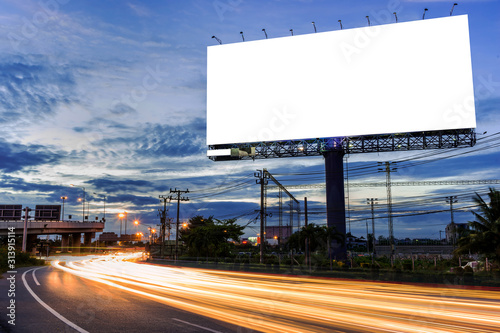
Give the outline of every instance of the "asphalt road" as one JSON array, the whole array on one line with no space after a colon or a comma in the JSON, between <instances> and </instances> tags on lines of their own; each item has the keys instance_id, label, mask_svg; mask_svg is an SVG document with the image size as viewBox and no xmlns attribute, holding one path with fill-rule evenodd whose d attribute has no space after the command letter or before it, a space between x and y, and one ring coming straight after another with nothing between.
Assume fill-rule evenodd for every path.
<instances>
[{"instance_id":1,"label":"asphalt road","mask_svg":"<svg viewBox=\"0 0 500 333\"><path fill-rule=\"evenodd\" d=\"M500 332L500 290L489 288L465 288L453 285L447 286L418 285L352 280L332 279L185 268L130 262L132 254L87 258L62 258L53 262L51 267L20 269L15 276L15 285L11 283L8 272L0 282L0 327L8 332L233 332L243 333L260 331L277 333L288 332L409 332ZM8 303L15 299L15 326L10 324ZM9 295L9 290L15 289L15 296Z\"/></svg>"},{"instance_id":2,"label":"asphalt road","mask_svg":"<svg viewBox=\"0 0 500 333\"><path fill-rule=\"evenodd\" d=\"M50 266L18 269L15 275L15 296L9 297L10 284L11 280L6 279L12 274L4 274L4 278L0 280L0 332L114 332L252 332L241 327L174 308L140 296L73 275ZM23 280L23 274L27 285L40 300L67 321L65 322L52 313L32 296L27 289ZM10 311L9 307L11 298L15 300L15 325L8 324L11 319L7 315ZM70 327L71 323L77 327ZM36 285L36 279L40 285Z\"/></svg>"}]
</instances>

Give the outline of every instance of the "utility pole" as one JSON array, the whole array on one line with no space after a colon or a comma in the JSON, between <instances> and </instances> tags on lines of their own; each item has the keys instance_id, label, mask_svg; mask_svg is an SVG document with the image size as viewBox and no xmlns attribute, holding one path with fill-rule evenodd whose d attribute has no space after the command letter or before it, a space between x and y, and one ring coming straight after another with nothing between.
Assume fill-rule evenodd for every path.
<instances>
[{"instance_id":1,"label":"utility pole","mask_svg":"<svg viewBox=\"0 0 500 333\"><path fill-rule=\"evenodd\" d=\"M181 197L182 192L183 193L189 193L188 189L185 190L187 191L178 190L175 188L174 190L170 189L170 193L175 193L177 196L177 216L176 229L175 250L175 260L179 259L178 258L178 249L179 229L179 214L180 202L183 201L189 201L189 198L185 197Z\"/></svg>"},{"instance_id":2,"label":"utility pole","mask_svg":"<svg viewBox=\"0 0 500 333\"><path fill-rule=\"evenodd\" d=\"M264 200L265 196L265 187L268 183L269 174L268 174L266 169L258 170L254 173L254 177L256 177L256 184L261 184L261 189L260 212L260 262L262 265L264 259L265 239L265 227L266 209Z\"/></svg>"},{"instance_id":3,"label":"utility pole","mask_svg":"<svg viewBox=\"0 0 500 333\"><path fill-rule=\"evenodd\" d=\"M368 219L365 219L366 227L366 236L367 234L366 243L367 253L369 250L369 240L368 235L369 237L368 224Z\"/></svg>"},{"instance_id":4,"label":"utility pole","mask_svg":"<svg viewBox=\"0 0 500 333\"><path fill-rule=\"evenodd\" d=\"M161 224L160 241L161 239L160 255L162 259L164 257L165 235L166 225L167 219L166 214L167 216L167 199L170 203L172 199L172 195L168 196L160 195L159 198L163 203L163 210L159 210L160 220ZM170 222L170 219L167 220Z\"/></svg>"},{"instance_id":5,"label":"utility pole","mask_svg":"<svg viewBox=\"0 0 500 333\"><path fill-rule=\"evenodd\" d=\"M309 246L310 241L308 237L306 237L305 242L305 263L306 267L310 267L310 263ZM307 197L304 197L304 203L305 217L304 215L305 223L305 228L307 228L308 224L308 214Z\"/></svg>"},{"instance_id":6,"label":"utility pole","mask_svg":"<svg viewBox=\"0 0 500 333\"><path fill-rule=\"evenodd\" d=\"M456 227L454 222L453 207L453 203L458 203L457 196L447 196L449 197L444 197L446 198L446 202L450 204L451 221L451 225L452 241L453 247L455 247L457 234L456 231Z\"/></svg>"},{"instance_id":7,"label":"utility pole","mask_svg":"<svg viewBox=\"0 0 500 333\"><path fill-rule=\"evenodd\" d=\"M391 181L391 172L397 172L397 167L391 167L397 163L395 162L385 162L385 169L379 169L379 171L386 171L386 178L387 200L388 221L389 231L389 240L391 247L391 257L395 254L394 236L393 229L392 208L392 204ZM380 161L378 165L383 165Z\"/></svg>"},{"instance_id":8,"label":"utility pole","mask_svg":"<svg viewBox=\"0 0 500 333\"><path fill-rule=\"evenodd\" d=\"M368 203L371 207L372 223L372 238L373 236L372 243L373 253L372 260L372 264L376 255L375 238L375 232L374 213L374 204L376 204L378 199L376 198L367 198L367 205Z\"/></svg>"},{"instance_id":9,"label":"utility pole","mask_svg":"<svg viewBox=\"0 0 500 333\"><path fill-rule=\"evenodd\" d=\"M31 210L30 208L26 207L25 206L24 212L25 210L23 229L23 233L22 248L22 252L26 252L27 248L27 231L28 225L29 213Z\"/></svg>"}]
</instances>

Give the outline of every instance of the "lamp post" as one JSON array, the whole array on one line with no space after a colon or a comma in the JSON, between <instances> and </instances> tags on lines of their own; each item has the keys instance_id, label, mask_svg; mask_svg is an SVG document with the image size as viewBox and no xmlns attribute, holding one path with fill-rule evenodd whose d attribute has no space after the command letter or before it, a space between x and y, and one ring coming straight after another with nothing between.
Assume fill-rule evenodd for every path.
<instances>
[{"instance_id":1,"label":"lamp post","mask_svg":"<svg viewBox=\"0 0 500 333\"><path fill-rule=\"evenodd\" d=\"M105 220L106 208L105 210L106 206L106 202L107 196L105 195L99 194L95 192L92 193L103 198L104 199L103 202L104 207L102 208L104 209L103 214L103 222L107 221Z\"/></svg>"},{"instance_id":2,"label":"lamp post","mask_svg":"<svg viewBox=\"0 0 500 333\"><path fill-rule=\"evenodd\" d=\"M127 234L127 226L128 214L125 210L124 215L125 213L125 234Z\"/></svg>"},{"instance_id":3,"label":"lamp post","mask_svg":"<svg viewBox=\"0 0 500 333\"><path fill-rule=\"evenodd\" d=\"M123 221L123 217L127 216L126 215L125 213L119 213L118 216L120 219L120 238L122 234L122 227ZM126 230L125 233L126 235Z\"/></svg>"},{"instance_id":4,"label":"lamp post","mask_svg":"<svg viewBox=\"0 0 500 333\"><path fill-rule=\"evenodd\" d=\"M134 225L138 226L141 225L147 226L149 233L150 233L149 238L149 242L151 245L151 241L152 239L154 243L154 234L156 233L156 229L150 225L142 223L138 220L134 220Z\"/></svg>"},{"instance_id":5,"label":"lamp post","mask_svg":"<svg viewBox=\"0 0 500 333\"><path fill-rule=\"evenodd\" d=\"M85 218L85 202L86 192L84 187L73 185L75 184L70 184L70 186L75 187L82 188L83 192L83 199L79 200L82 201L82 222L84 222Z\"/></svg>"},{"instance_id":6,"label":"lamp post","mask_svg":"<svg viewBox=\"0 0 500 333\"><path fill-rule=\"evenodd\" d=\"M66 196L61 196L62 202L63 203L62 208L62 219L61 219L63 222L64 218L64 204L66 199L67 201L68 197Z\"/></svg>"},{"instance_id":7,"label":"lamp post","mask_svg":"<svg viewBox=\"0 0 500 333\"><path fill-rule=\"evenodd\" d=\"M152 228L153 227L148 227L149 232L150 230L149 240L149 244L151 245L153 241L154 244L154 234L156 233L156 229Z\"/></svg>"}]
</instances>

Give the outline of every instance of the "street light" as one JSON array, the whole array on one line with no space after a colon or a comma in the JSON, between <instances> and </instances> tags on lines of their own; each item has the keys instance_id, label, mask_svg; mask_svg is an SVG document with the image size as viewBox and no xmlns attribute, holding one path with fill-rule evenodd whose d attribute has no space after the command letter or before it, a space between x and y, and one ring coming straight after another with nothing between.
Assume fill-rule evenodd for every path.
<instances>
[{"instance_id":1,"label":"street light","mask_svg":"<svg viewBox=\"0 0 500 333\"><path fill-rule=\"evenodd\" d=\"M148 231L150 232L149 239L150 245L151 243L151 242L152 237L154 242L154 236L152 236L156 233L156 229L148 224L142 223L138 220L134 220L134 224L137 226L139 225L143 225L148 227Z\"/></svg>"},{"instance_id":2,"label":"street light","mask_svg":"<svg viewBox=\"0 0 500 333\"><path fill-rule=\"evenodd\" d=\"M82 188L83 190L83 199L78 200L81 201L82 201L82 222L84 222L85 218L85 201L86 195L85 188L80 186L77 186L73 184L70 184L71 187L75 187Z\"/></svg>"},{"instance_id":3,"label":"street light","mask_svg":"<svg viewBox=\"0 0 500 333\"><path fill-rule=\"evenodd\" d=\"M127 212L122 212L124 213L119 213L118 216L120 219L120 235L121 237L122 229L123 217L125 217L125 234L127 234L127 217L126 219L127 215Z\"/></svg>"},{"instance_id":4,"label":"street light","mask_svg":"<svg viewBox=\"0 0 500 333\"><path fill-rule=\"evenodd\" d=\"M92 193L98 196L102 196L104 200L103 202L104 202L103 220L103 222L107 221L105 220L106 208L105 210L106 206L106 202L107 196L105 195L99 194L95 192Z\"/></svg>"},{"instance_id":5,"label":"street light","mask_svg":"<svg viewBox=\"0 0 500 333\"><path fill-rule=\"evenodd\" d=\"M62 219L61 219L63 222L64 218L64 204L66 199L67 201L68 197L66 196L61 196L62 202L63 202L62 209Z\"/></svg>"},{"instance_id":6,"label":"street light","mask_svg":"<svg viewBox=\"0 0 500 333\"><path fill-rule=\"evenodd\" d=\"M154 243L154 236L156 232L156 229L152 228L153 227L148 227L149 232L150 231L149 241L150 245L152 243Z\"/></svg>"}]
</instances>

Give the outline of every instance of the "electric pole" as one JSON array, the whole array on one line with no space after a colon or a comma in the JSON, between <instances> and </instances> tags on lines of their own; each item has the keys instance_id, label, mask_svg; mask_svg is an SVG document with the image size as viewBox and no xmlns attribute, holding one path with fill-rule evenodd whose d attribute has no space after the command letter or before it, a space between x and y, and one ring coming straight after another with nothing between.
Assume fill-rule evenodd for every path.
<instances>
[{"instance_id":1,"label":"electric pole","mask_svg":"<svg viewBox=\"0 0 500 333\"><path fill-rule=\"evenodd\" d=\"M374 259L376 255L375 238L375 232L374 213L374 206L377 202L378 199L376 198L367 198L367 205L368 203L371 207L372 223L372 245L373 251L372 264L374 260Z\"/></svg>"},{"instance_id":2,"label":"electric pole","mask_svg":"<svg viewBox=\"0 0 500 333\"><path fill-rule=\"evenodd\" d=\"M310 241L308 237L306 237L305 242L305 261L306 267L310 267L310 260L309 245ZM304 197L305 223L305 228L307 228L308 224L308 214L307 197Z\"/></svg>"},{"instance_id":3,"label":"electric pole","mask_svg":"<svg viewBox=\"0 0 500 333\"><path fill-rule=\"evenodd\" d=\"M453 247L455 247L457 234L456 231L456 227L454 222L453 207L453 203L458 203L457 196L447 196L449 197L444 197L446 198L446 202L450 204L451 223L451 227L452 241Z\"/></svg>"},{"instance_id":4,"label":"electric pole","mask_svg":"<svg viewBox=\"0 0 500 333\"><path fill-rule=\"evenodd\" d=\"M189 201L189 198L185 197L181 197L182 192L183 193L189 193L189 192L188 188L186 191L178 190L175 188L174 190L170 189L170 193L175 193L177 196L177 210L176 229L175 250L175 260L179 259L178 258L178 249L179 229L179 214L180 202L183 201Z\"/></svg>"},{"instance_id":5,"label":"electric pole","mask_svg":"<svg viewBox=\"0 0 500 333\"><path fill-rule=\"evenodd\" d=\"M395 162L385 162L385 169L379 169L379 171L386 171L386 178L387 200L388 223L389 229L389 240L391 247L391 256L393 256L395 252L394 237L393 229L392 208L392 204L391 181L391 172L397 172L397 167L391 167L397 163ZM378 165L383 165L380 161Z\"/></svg>"},{"instance_id":6,"label":"electric pole","mask_svg":"<svg viewBox=\"0 0 500 333\"><path fill-rule=\"evenodd\" d=\"M264 198L265 198L265 187L268 183L268 179L269 177L266 169L258 170L254 173L254 177L256 177L256 183L261 185L261 189L260 212L260 262L262 265L264 257L265 239L265 222L266 214L265 210L266 210Z\"/></svg>"},{"instance_id":7,"label":"electric pole","mask_svg":"<svg viewBox=\"0 0 500 333\"><path fill-rule=\"evenodd\" d=\"M160 238L161 242L160 255L163 259L164 255L165 233L167 220L170 222L170 219L167 219L167 201L170 203L172 199L172 195L168 196L159 195L159 199L163 202L163 210L158 209L160 210L159 211L161 226ZM169 226L169 232L170 230L170 224Z\"/></svg>"}]
</instances>

